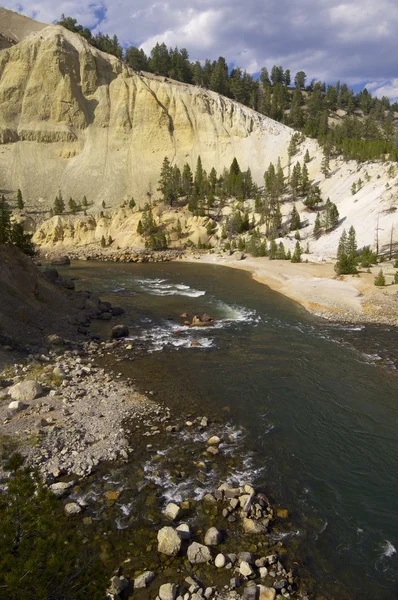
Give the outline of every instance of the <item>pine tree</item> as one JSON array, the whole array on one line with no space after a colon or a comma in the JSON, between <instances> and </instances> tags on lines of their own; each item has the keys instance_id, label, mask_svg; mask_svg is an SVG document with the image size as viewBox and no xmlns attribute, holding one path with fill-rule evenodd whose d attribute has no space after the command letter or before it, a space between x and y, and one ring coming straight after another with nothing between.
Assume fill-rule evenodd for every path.
<instances>
[{"instance_id":1,"label":"pine tree","mask_svg":"<svg viewBox=\"0 0 398 600\"><path fill-rule=\"evenodd\" d=\"M84 195L82 203L83 207L86 208L88 207L88 202L86 196Z\"/></svg>"},{"instance_id":2,"label":"pine tree","mask_svg":"<svg viewBox=\"0 0 398 600\"><path fill-rule=\"evenodd\" d=\"M290 181L290 184L293 196L296 197L298 193L302 183L301 167L299 162L298 164L298 162L294 165Z\"/></svg>"},{"instance_id":3,"label":"pine tree","mask_svg":"<svg viewBox=\"0 0 398 600\"><path fill-rule=\"evenodd\" d=\"M315 221L314 226L313 232L314 236L318 236L321 229L321 222L319 213L317 213Z\"/></svg>"},{"instance_id":4,"label":"pine tree","mask_svg":"<svg viewBox=\"0 0 398 600\"><path fill-rule=\"evenodd\" d=\"M199 157L198 155L197 163L194 180L196 193L197 193L198 197L201 197L203 193L204 181L202 164L200 155Z\"/></svg>"},{"instance_id":5,"label":"pine tree","mask_svg":"<svg viewBox=\"0 0 398 600\"><path fill-rule=\"evenodd\" d=\"M275 240L273 239L272 239L270 244L269 255L269 259L272 260L276 259L277 255L278 248Z\"/></svg>"},{"instance_id":6,"label":"pine tree","mask_svg":"<svg viewBox=\"0 0 398 600\"><path fill-rule=\"evenodd\" d=\"M135 208L136 204L136 203L133 197L132 197L129 202L129 207L132 211Z\"/></svg>"},{"instance_id":7,"label":"pine tree","mask_svg":"<svg viewBox=\"0 0 398 600\"><path fill-rule=\"evenodd\" d=\"M180 220L178 218L176 226L176 231L177 237L179 240L182 236L182 228Z\"/></svg>"},{"instance_id":8,"label":"pine tree","mask_svg":"<svg viewBox=\"0 0 398 600\"><path fill-rule=\"evenodd\" d=\"M345 230L344 229L339 242L337 253L337 261L334 268L337 274L357 274L357 258L356 254L354 255L352 251L355 244L353 244L353 235L351 231L351 241ZM354 232L355 235L355 229Z\"/></svg>"},{"instance_id":9,"label":"pine tree","mask_svg":"<svg viewBox=\"0 0 398 600\"><path fill-rule=\"evenodd\" d=\"M77 205L75 201L74 201L72 197L70 197L68 203L69 209L70 211L73 215L76 214L77 209Z\"/></svg>"},{"instance_id":10,"label":"pine tree","mask_svg":"<svg viewBox=\"0 0 398 600\"><path fill-rule=\"evenodd\" d=\"M106 241L104 236L102 236L101 239L101 246L103 249L106 245Z\"/></svg>"},{"instance_id":11,"label":"pine tree","mask_svg":"<svg viewBox=\"0 0 398 600\"><path fill-rule=\"evenodd\" d=\"M307 148L304 158L304 163L307 164L311 161L311 157L310 156L309 151Z\"/></svg>"},{"instance_id":12,"label":"pine tree","mask_svg":"<svg viewBox=\"0 0 398 600\"><path fill-rule=\"evenodd\" d=\"M138 235L142 236L143 234L143 225L141 220L139 220L137 227L137 231Z\"/></svg>"},{"instance_id":13,"label":"pine tree","mask_svg":"<svg viewBox=\"0 0 398 600\"><path fill-rule=\"evenodd\" d=\"M292 256L291 257L291 262L294 263L300 263L301 261L302 250L300 244L298 240L296 243L294 252Z\"/></svg>"},{"instance_id":14,"label":"pine tree","mask_svg":"<svg viewBox=\"0 0 398 600\"><path fill-rule=\"evenodd\" d=\"M356 234L355 230L353 226L351 226L348 233L347 246L347 254L354 259L357 260L357 247Z\"/></svg>"},{"instance_id":15,"label":"pine tree","mask_svg":"<svg viewBox=\"0 0 398 600\"><path fill-rule=\"evenodd\" d=\"M276 253L276 258L282 260L286 260L286 253L284 245L282 242L280 242Z\"/></svg>"},{"instance_id":16,"label":"pine tree","mask_svg":"<svg viewBox=\"0 0 398 600\"><path fill-rule=\"evenodd\" d=\"M330 174L330 157L329 153L325 152L324 153L321 164L321 172L325 175L323 176L328 177Z\"/></svg>"},{"instance_id":17,"label":"pine tree","mask_svg":"<svg viewBox=\"0 0 398 600\"><path fill-rule=\"evenodd\" d=\"M310 183L308 170L307 166L304 161L304 163L301 172L301 195L304 195L303 196L307 194L310 188Z\"/></svg>"},{"instance_id":18,"label":"pine tree","mask_svg":"<svg viewBox=\"0 0 398 600\"><path fill-rule=\"evenodd\" d=\"M102 208L105 209L106 207L105 201L102 201Z\"/></svg>"},{"instance_id":19,"label":"pine tree","mask_svg":"<svg viewBox=\"0 0 398 600\"><path fill-rule=\"evenodd\" d=\"M65 203L64 203L61 191L60 190L58 196L56 196L54 203L53 209L54 215L60 215L64 213L65 207Z\"/></svg>"},{"instance_id":20,"label":"pine tree","mask_svg":"<svg viewBox=\"0 0 398 600\"><path fill-rule=\"evenodd\" d=\"M292 231L297 230L301 228L301 221L300 216L297 210L295 205L294 204L292 210L291 214L290 227L289 227L291 232Z\"/></svg>"},{"instance_id":21,"label":"pine tree","mask_svg":"<svg viewBox=\"0 0 398 600\"><path fill-rule=\"evenodd\" d=\"M398 270L396 273L395 271L394 277L393 284L398 284Z\"/></svg>"},{"instance_id":22,"label":"pine tree","mask_svg":"<svg viewBox=\"0 0 398 600\"><path fill-rule=\"evenodd\" d=\"M383 270L380 270L378 274L375 278L374 281L374 285L377 286L381 287L386 285L386 282Z\"/></svg>"},{"instance_id":23,"label":"pine tree","mask_svg":"<svg viewBox=\"0 0 398 600\"><path fill-rule=\"evenodd\" d=\"M11 230L11 213L5 199L4 194L0 201L0 244L6 244L10 242Z\"/></svg>"},{"instance_id":24,"label":"pine tree","mask_svg":"<svg viewBox=\"0 0 398 600\"><path fill-rule=\"evenodd\" d=\"M21 210L24 208L24 204L21 190L18 187L17 196L17 207L20 211Z\"/></svg>"}]
</instances>

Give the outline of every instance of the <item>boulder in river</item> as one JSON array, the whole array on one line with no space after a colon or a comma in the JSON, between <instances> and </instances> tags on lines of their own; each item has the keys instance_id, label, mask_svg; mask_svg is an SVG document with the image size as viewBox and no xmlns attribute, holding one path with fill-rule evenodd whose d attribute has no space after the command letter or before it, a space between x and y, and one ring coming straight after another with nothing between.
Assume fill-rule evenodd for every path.
<instances>
[{"instance_id":1,"label":"boulder in river","mask_svg":"<svg viewBox=\"0 0 398 600\"><path fill-rule=\"evenodd\" d=\"M52 266L69 266L71 263L70 259L68 256L64 255L65 256L62 256L52 260L51 263Z\"/></svg>"},{"instance_id":2,"label":"boulder in river","mask_svg":"<svg viewBox=\"0 0 398 600\"><path fill-rule=\"evenodd\" d=\"M174 520L178 519L179 516L181 511L179 506L176 504L172 502L170 502L166 507L164 511L165 516L169 518L170 520Z\"/></svg>"},{"instance_id":3,"label":"boulder in river","mask_svg":"<svg viewBox=\"0 0 398 600\"><path fill-rule=\"evenodd\" d=\"M204 541L207 546L215 546L219 545L222 541L222 533L215 527L210 527L212 528L208 529L205 535Z\"/></svg>"},{"instance_id":4,"label":"boulder in river","mask_svg":"<svg viewBox=\"0 0 398 600\"><path fill-rule=\"evenodd\" d=\"M173 583L167 583L162 585L161 585L159 589L159 596L160 600L175 600L177 593L177 586Z\"/></svg>"},{"instance_id":5,"label":"boulder in river","mask_svg":"<svg viewBox=\"0 0 398 600\"><path fill-rule=\"evenodd\" d=\"M159 530L157 535L158 543L158 551L163 554L170 556L175 556L179 553L181 546L181 539L178 533L171 527L166 526Z\"/></svg>"},{"instance_id":6,"label":"boulder in river","mask_svg":"<svg viewBox=\"0 0 398 600\"><path fill-rule=\"evenodd\" d=\"M116 339L124 337L126 337L129 335L129 331L128 327L122 324L120 324L112 328L112 338Z\"/></svg>"},{"instance_id":7,"label":"boulder in river","mask_svg":"<svg viewBox=\"0 0 398 600\"><path fill-rule=\"evenodd\" d=\"M188 559L191 564L195 564L206 563L211 560L211 555L210 551L208 547L203 545L196 542L193 542L188 548L187 555Z\"/></svg>"}]
</instances>

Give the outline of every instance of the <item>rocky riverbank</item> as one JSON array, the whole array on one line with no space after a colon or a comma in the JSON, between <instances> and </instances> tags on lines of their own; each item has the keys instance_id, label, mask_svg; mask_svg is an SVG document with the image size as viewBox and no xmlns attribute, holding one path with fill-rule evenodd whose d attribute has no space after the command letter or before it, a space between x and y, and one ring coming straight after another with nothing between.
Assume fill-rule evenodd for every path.
<instances>
[{"instance_id":1,"label":"rocky riverbank","mask_svg":"<svg viewBox=\"0 0 398 600\"><path fill-rule=\"evenodd\" d=\"M114 249L110 247L102 248L95 244L74 248L64 248L58 249L56 248L43 250L39 248L37 256L39 260L50 261L56 261L66 256L71 260L80 260L103 261L126 263L142 263L169 262L182 257L186 253L182 250L174 249L159 251L155 251L135 249Z\"/></svg>"},{"instance_id":2,"label":"rocky riverbank","mask_svg":"<svg viewBox=\"0 0 398 600\"><path fill-rule=\"evenodd\" d=\"M287 510L274 508L265 495L257 491L249 481L250 465L242 457L238 432L205 416L172 415L170 410L134 389L133 381L125 380L97 365L102 356L121 356L134 350L128 340L114 340L106 342L90 341L70 347L59 346L42 356L30 357L26 364L19 364L2 373L0 399L2 465L16 449L25 457L26 464L39 471L43 479L62 504L66 515L76 521L76 527L88 526L87 535L105 535L109 542L113 537L114 523L132 541L116 551L119 566L111 579L107 593L109 598L128 598L131 592L143 598L157 597L161 600L209 600L213 598L280 600L284 598L310 598L307 583L301 582L297 568L297 551L291 552L281 540L292 528ZM4 494L12 472L2 470L1 487Z\"/></svg>"}]
</instances>

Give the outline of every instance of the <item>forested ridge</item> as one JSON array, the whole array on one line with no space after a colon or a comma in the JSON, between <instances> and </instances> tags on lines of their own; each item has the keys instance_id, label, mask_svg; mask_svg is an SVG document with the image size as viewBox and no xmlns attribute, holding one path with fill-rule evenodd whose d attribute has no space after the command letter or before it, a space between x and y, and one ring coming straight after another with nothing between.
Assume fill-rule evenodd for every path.
<instances>
[{"instance_id":1,"label":"forested ridge","mask_svg":"<svg viewBox=\"0 0 398 600\"><path fill-rule=\"evenodd\" d=\"M359 161L381 159L398 160L398 131L394 120L398 109L398 102L391 104L387 96L380 99L374 97L365 89L356 94L344 83L338 82L333 86L314 79L308 83L305 71L298 71L293 77L290 70L274 64L269 74L267 68L262 68L258 79L237 67L229 69L227 60L222 56L215 60L206 59L203 63L190 61L188 51L184 48L168 48L164 43L155 45L148 57L144 51L133 46L123 49L117 37L99 33L94 36L88 28L84 28L73 18L62 15L59 24L70 30L83 36L92 45L123 60L135 70L149 72L179 81L209 89L239 102L275 120L285 124L319 141L328 155L336 154Z\"/></svg>"}]
</instances>

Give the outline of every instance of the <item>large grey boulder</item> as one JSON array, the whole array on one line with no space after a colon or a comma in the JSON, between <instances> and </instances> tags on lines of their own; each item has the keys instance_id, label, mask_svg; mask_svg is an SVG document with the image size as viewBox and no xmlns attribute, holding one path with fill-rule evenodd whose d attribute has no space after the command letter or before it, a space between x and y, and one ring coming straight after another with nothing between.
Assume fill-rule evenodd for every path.
<instances>
[{"instance_id":1,"label":"large grey boulder","mask_svg":"<svg viewBox=\"0 0 398 600\"><path fill-rule=\"evenodd\" d=\"M9 394L13 400L27 402L31 402L42 394L43 390L40 384L33 380L25 380L14 385L8 390Z\"/></svg>"},{"instance_id":2,"label":"large grey boulder","mask_svg":"<svg viewBox=\"0 0 398 600\"><path fill-rule=\"evenodd\" d=\"M177 555L180 550L181 546L181 539L178 533L171 527L163 527L158 533L157 537L158 541L158 551L169 556L173 556Z\"/></svg>"},{"instance_id":3,"label":"large grey boulder","mask_svg":"<svg viewBox=\"0 0 398 600\"><path fill-rule=\"evenodd\" d=\"M211 554L209 548L194 541L188 548L187 552L187 556L190 563L193 564L208 563L211 559Z\"/></svg>"}]
</instances>

